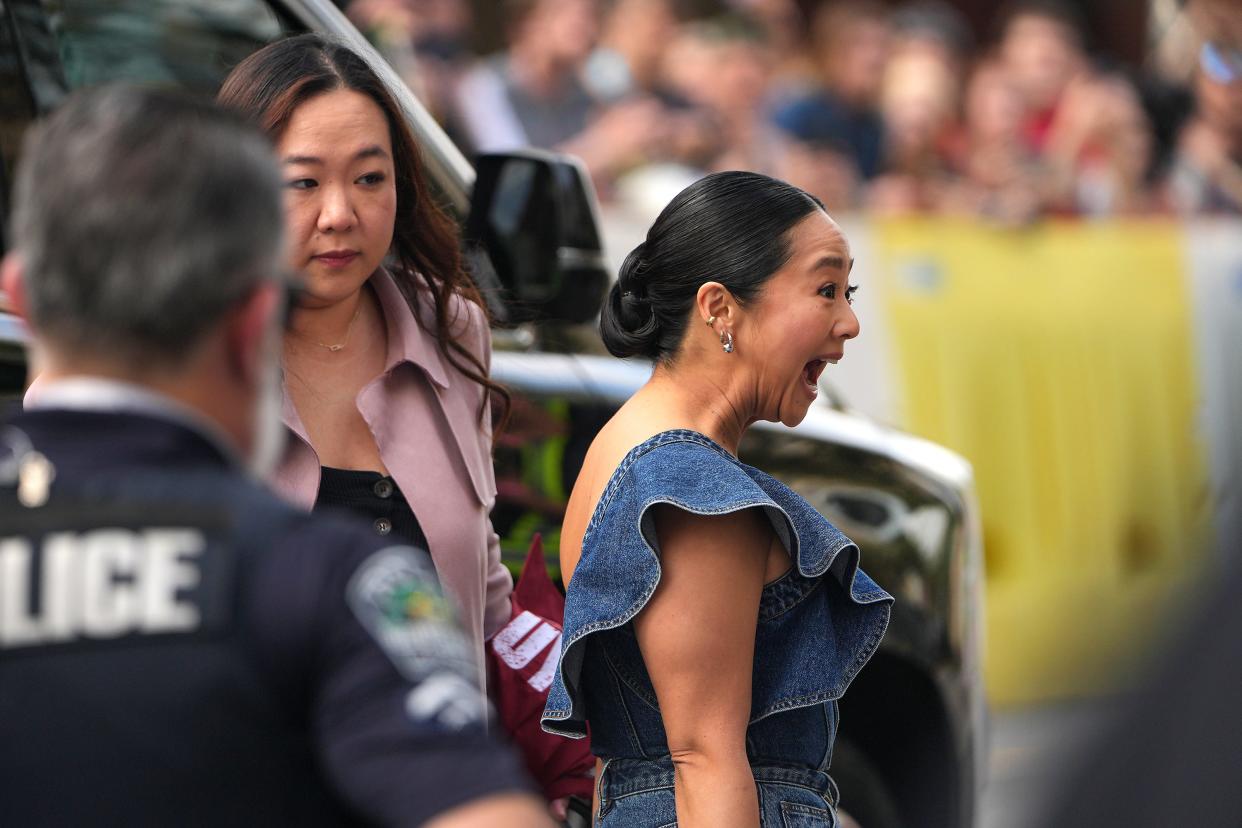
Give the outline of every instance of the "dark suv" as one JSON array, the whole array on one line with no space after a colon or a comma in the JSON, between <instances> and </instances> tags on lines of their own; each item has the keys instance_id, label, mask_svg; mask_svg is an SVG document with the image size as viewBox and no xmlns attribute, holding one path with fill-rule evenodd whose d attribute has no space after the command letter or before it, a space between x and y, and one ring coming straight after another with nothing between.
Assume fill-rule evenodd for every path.
<instances>
[{"instance_id":1,"label":"dark suv","mask_svg":"<svg viewBox=\"0 0 1242 828\"><path fill-rule=\"evenodd\" d=\"M587 354L592 334L581 324L595 315L605 282L593 194L573 161L535 152L480 159L477 173L393 72L328 0L0 0L0 219L7 224L8 184L25 127L75 88L118 78L170 83L210 96L231 66L265 42L307 30L336 34L372 61L401 103L425 153L432 183L467 231L466 253L503 329L497 331L492 373L514 393L513 418L495 454L500 496L492 519L508 553L519 558L533 533L541 531L555 550L564 506L585 450L598 429L646 378L650 367ZM883 645L841 702L841 733L832 768L845 808L866 828L968 828L973 825L984 757L985 707L981 683L982 555L970 467L960 457L934 444L878 426L835 402L817 405L795 430L764 424L753 428L741 447L741 459L777 475L811 501L862 547L864 566L897 600ZM25 378L24 333L0 300L0 400L19 397ZM523 192L499 192L516 180L525 181Z\"/></svg>"}]
</instances>

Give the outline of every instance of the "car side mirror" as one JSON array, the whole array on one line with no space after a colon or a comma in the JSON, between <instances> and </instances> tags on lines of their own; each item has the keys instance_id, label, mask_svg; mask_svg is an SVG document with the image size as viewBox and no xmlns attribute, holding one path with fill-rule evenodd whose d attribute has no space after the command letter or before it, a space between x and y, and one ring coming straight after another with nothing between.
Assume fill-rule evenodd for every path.
<instances>
[{"instance_id":1,"label":"car side mirror","mask_svg":"<svg viewBox=\"0 0 1242 828\"><path fill-rule=\"evenodd\" d=\"M595 195L585 168L577 158L529 149L511 152L481 155L475 159L476 177L466 229L467 238L481 245L489 254L505 312L501 318L510 323L542 321L588 322L598 314L610 280L598 229Z\"/></svg>"}]
</instances>

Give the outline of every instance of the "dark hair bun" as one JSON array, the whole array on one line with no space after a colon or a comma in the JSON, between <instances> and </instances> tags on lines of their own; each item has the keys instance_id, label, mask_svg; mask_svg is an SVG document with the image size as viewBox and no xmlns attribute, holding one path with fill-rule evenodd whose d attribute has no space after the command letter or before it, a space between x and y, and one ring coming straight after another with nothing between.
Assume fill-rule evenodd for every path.
<instances>
[{"instance_id":1,"label":"dark hair bun","mask_svg":"<svg viewBox=\"0 0 1242 828\"><path fill-rule=\"evenodd\" d=\"M619 357L641 356L666 363L674 358L695 318L693 310L698 292L706 282L717 282L727 289L738 303L743 305L756 299L767 280L787 262L790 255L789 230L802 219L824 207L816 198L782 181L745 171L729 171L708 175L684 189L663 210L648 231L645 242L634 249L624 261L600 318L601 337L609 352Z\"/></svg>"},{"instance_id":2,"label":"dark hair bun","mask_svg":"<svg viewBox=\"0 0 1242 828\"><path fill-rule=\"evenodd\" d=\"M659 354L660 326L652 305L646 294L645 278L648 265L644 258L646 243L639 245L628 255L620 269L617 282L611 288L607 302L601 313L600 325L602 341L610 353L621 358L639 356L653 359Z\"/></svg>"}]
</instances>

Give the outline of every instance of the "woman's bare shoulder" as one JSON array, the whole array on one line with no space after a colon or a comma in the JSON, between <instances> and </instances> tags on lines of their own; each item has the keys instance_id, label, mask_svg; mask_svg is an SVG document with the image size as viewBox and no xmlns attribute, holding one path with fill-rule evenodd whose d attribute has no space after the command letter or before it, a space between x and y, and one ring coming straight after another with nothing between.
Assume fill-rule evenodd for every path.
<instances>
[{"instance_id":1,"label":"woman's bare shoulder","mask_svg":"<svg viewBox=\"0 0 1242 828\"><path fill-rule=\"evenodd\" d=\"M581 546L585 531L613 474L631 450L662 430L646 418L636 417L624 406L595 436L588 449L567 504L562 530L560 547L562 571L570 576L581 554Z\"/></svg>"}]
</instances>

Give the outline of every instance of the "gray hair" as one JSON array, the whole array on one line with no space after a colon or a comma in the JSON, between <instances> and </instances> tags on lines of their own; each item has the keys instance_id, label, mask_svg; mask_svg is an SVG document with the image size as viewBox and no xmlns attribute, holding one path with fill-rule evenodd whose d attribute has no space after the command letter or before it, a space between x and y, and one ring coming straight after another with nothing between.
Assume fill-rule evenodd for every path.
<instances>
[{"instance_id":1,"label":"gray hair","mask_svg":"<svg viewBox=\"0 0 1242 828\"><path fill-rule=\"evenodd\" d=\"M15 182L11 240L25 263L28 312L42 339L73 354L107 355L127 365L174 364L187 357L230 308L266 279L276 278L282 272L284 219L281 176L269 141L237 115L170 90L114 85L77 94L27 135Z\"/></svg>"}]
</instances>

